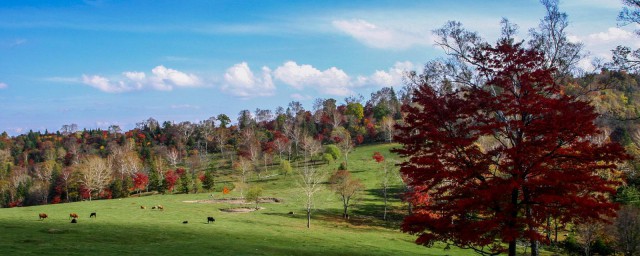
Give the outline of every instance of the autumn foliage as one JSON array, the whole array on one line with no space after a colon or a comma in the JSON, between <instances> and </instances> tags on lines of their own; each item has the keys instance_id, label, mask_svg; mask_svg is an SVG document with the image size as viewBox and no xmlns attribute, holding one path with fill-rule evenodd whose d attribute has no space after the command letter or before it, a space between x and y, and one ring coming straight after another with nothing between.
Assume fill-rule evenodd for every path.
<instances>
[{"instance_id":1,"label":"autumn foliage","mask_svg":"<svg viewBox=\"0 0 640 256\"><path fill-rule=\"evenodd\" d=\"M411 104L403 105L404 124L397 127L399 134L395 139L403 146L395 151L408 160L401 164L401 170L413 191L408 197L408 201L413 202L416 210L403 221L403 231L419 235L417 243L427 245L440 241L491 253L504 252L503 242L509 244L509 252L515 252L515 243L518 239L548 243L543 233L548 228L547 219L553 217L566 223L577 220L596 221L615 215L616 205L609 201L609 196L614 193L617 182L607 179L616 169L616 163L628 159L622 147L616 143L606 142L598 144L589 140L600 133L594 123L597 114L589 103L561 93L552 76L553 69L545 67L542 54L504 39L494 47L487 45L473 50L474 61L482 65L476 69L486 80L483 86L470 86L455 88L434 84L422 83L414 92Z\"/></svg>"}]
</instances>

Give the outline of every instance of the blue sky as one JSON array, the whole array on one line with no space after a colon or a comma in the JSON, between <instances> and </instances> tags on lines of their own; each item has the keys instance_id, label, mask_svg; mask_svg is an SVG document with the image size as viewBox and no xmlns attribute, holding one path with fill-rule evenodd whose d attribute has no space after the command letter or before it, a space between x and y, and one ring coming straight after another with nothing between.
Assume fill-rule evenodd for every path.
<instances>
[{"instance_id":1,"label":"blue sky","mask_svg":"<svg viewBox=\"0 0 640 256\"><path fill-rule=\"evenodd\" d=\"M200 121L224 112L234 120L241 109L274 109L296 99L310 109L314 98L334 98L341 102L346 96L360 94L366 96L384 86L402 87L402 72L419 69L429 60L443 56L443 51L434 45L431 31L440 27L448 20L457 20L491 41L499 34L499 22L503 16L519 25L521 38L526 38L527 29L537 26L545 11L537 0L499 1L243 1L164 1L160 0L120 1L58 1L2 0L0 5L0 130L15 135L29 130L54 131L72 122L83 128L105 128L113 124L129 130L138 122L152 117L160 121ZM634 26L616 28L616 16L622 7L621 0L561 0L560 8L570 16L570 39L583 42L592 57L608 58L611 49L620 44L638 47L639 38L632 33ZM588 68L589 59L581 64Z\"/></svg>"}]
</instances>

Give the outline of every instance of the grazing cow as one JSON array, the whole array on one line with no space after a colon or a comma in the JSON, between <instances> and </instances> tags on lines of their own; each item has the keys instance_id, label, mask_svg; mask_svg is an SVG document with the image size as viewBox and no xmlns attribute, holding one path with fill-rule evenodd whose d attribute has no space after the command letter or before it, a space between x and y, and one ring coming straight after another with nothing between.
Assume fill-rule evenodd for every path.
<instances>
[{"instance_id":1,"label":"grazing cow","mask_svg":"<svg viewBox=\"0 0 640 256\"><path fill-rule=\"evenodd\" d=\"M294 212L292 211L287 214L291 215L294 215Z\"/></svg>"},{"instance_id":2,"label":"grazing cow","mask_svg":"<svg viewBox=\"0 0 640 256\"><path fill-rule=\"evenodd\" d=\"M46 219L48 217L46 213L39 213L39 219L42 220Z\"/></svg>"},{"instance_id":3,"label":"grazing cow","mask_svg":"<svg viewBox=\"0 0 640 256\"><path fill-rule=\"evenodd\" d=\"M152 206L152 209L156 209L156 206Z\"/></svg>"},{"instance_id":4,"label":"grazing cow","mask_svg":"<svg viewBox=\"0 0 640 256\"><path fill-rule=\"evenodd\" d=\"M71 223L77 223L77 219L75 218L74 217L71 221Z\"/></svg>"},{"instance_id":5,"label":"grazing cow","mask_svg":"<svg viewBox=\"0 0 640 256\"><path fill-rule=\"evenodd\" d=\"M75 219L79 217L77 213L70 213L70 219Z\"/></svg>"},{"instance_id":6,"label":"grazing cow","mask_svg":"<svg viewBox=\"0 0 640 256\"><path fill-rule=\"evenodd\" d=\"M160 210L163 210L165 208L161 205L159 205L156 207Z\"/></svg>"},{"instance_id":7,"label":"grazing cow","mask_svg":"<svg viewBox=\"0 0 640 256\"><path fill-rule=\"evenodd\" d=\"M92 212L90 215L90 219L92 217L96 217L97 218L96 212Z\"/></svg>"},{"instance_id":8,"label":"grazing cow","mask_svg":"<svg viewBox=\"0 0 640 256\"><path fill-rule=\"evenodd\" d=\"M146 209L146 207L144 206L140 206L140 209Z\"/></svg>"},{"instance_id":9,"label":"grazing cow","mask_svg":"<svg viewBox=\"0 0 640 256\"><path fill-rule=\"evenodd\" d=\"M188 221L186 220L181 223L185 224L188 224Z\"/></svg>"},{"instance_id":10,"label":"grazing cow","mask_svg":"<svg viewBox=\"0 0 640 256\"><path fill-rule=\"evenodd\" d=\"M207 217L207 223L214 222L215 222L215 219L212 217Z\"/></svg>"}]
</instances>

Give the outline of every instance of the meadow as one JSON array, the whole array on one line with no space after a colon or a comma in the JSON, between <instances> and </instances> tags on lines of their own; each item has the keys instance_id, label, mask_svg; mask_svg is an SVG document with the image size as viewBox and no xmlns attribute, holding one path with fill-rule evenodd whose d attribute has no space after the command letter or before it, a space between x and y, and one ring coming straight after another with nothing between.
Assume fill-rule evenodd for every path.
<instances>
[{"instance_id":1,"label":"meadow","mask_svg":"<svg viewBox=\"0 0 640 256\"><path fill-rule=\"evenodd\" d=\"M230 213L219 210L240 206L224 203L190 203L185 201L204 200L237 197L240 193L235 190L227 195L217 192L212 193L156 195L109 200L99 200L49 205L0 209L0 250L3 255L110 255L119 254L152 255L309 255L470 255L474 252L453 247L444 251L444 245L438 243L431 248L415 245L415 237L401 232L399 228L402 216L406 211L406 207L396 196L391 200L392 210L388 221L382 221L382 202L378 177L380 166L371 157L375 151L381 151L390 162L392 157L388 150L395 145L386 144L358 147L349 157L349 167L355 177L362 179L366 189L351 212L351 220L341 219L341 203L333 192L325 190L317 195L310 229L306 229L306 216L303 210L303 201L294 175L287 177L276 175L262 180L252 177L252 183L259 183L265 188L263 197L274 197L283 200L278 203L264 203L261 210L247 213ZM70 223L69 213L80 214L77 225ZM329 170L338 167L336 163L317 167ZM38 219L38 213L47 213L49 217L43 221ZM150 209L156 205L164 205L164 210ZM207 223L208 215L216 219L215 223ZM89 218L90 212L96 212L97 218ZM220 182L216 184L217 190L225 183ZM399 180L394 192L400 191Z\"/></svg>"}]
</instances>

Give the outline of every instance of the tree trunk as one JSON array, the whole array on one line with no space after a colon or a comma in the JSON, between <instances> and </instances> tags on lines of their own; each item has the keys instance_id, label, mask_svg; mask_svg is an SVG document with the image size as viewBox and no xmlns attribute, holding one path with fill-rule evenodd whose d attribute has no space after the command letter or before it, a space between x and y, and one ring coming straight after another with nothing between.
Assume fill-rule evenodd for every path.
<instances>
[{"instance_id":1,"label":"tree trunk","mask_svg":"<svg viewBox=\"0 0 640 256\"><path fill-rule=\"evenodd\" d=\"M517 207L518 203L519 191L517 188L512 190L512 195L511 202L513 209L511 213L511 220L509 220L508 226L513 229L516 225L515 220L517 219L518 213ZM516 256L517 254L517 239L513 237L513 241L509 241L509 245L508 252L509 256Z\"/></svg>"},{"instance_id":2,"label":"tree trunk","mask_svg":"<svg viewBox=\"0 0 640 256\"><path fill-rule=\"evenodd\" d=\"M530 242L531 252L531 256L538 256L539 254L539 250L538 245L539 245L538 241L532 240Z\"/></svg>"},{"instance_id":3,"label":"tree trunk","mask_svg":"<svg viewBox=\"0 0 640 256\"><path fill-rule=\"evenodd\" d=\"M509 242L508 255L511 256L516 256L517 254L517 245L515 240Z\"/></svg>"},{"instance_id":4,"label":"tree trunk","mask_svg":"<svg viewBox=\"0 0 640 256\"><path fill-rule=\"evenodd\" d=\"M349 219L348 212L347 214L348 207L348 203L344 203L343 206L343 218L345 219Z\"/></svg>"},{"instance_id":5,"label":"tree trunk","mask_svg":"<svg viewBox=\"0 0 640 256\"><path fill-rule=\"evenodd\" d=\"M306 211L307 213L307 228L310 228L310 224L311 216L310 218L311 209L309 208L308 207Z\"/></svg>"},{"instance_id":6,"label":"tree trunk","mask_svg":"<svg viewBox=\"0 0 640 256\"><path fill-rule=\"evenodd\" d=\"M384 209L383 220L387 221L387 200L388 202L387 193L387 188L385 187L383 192L384 196Z\"/></svg>"}]
</instances>

